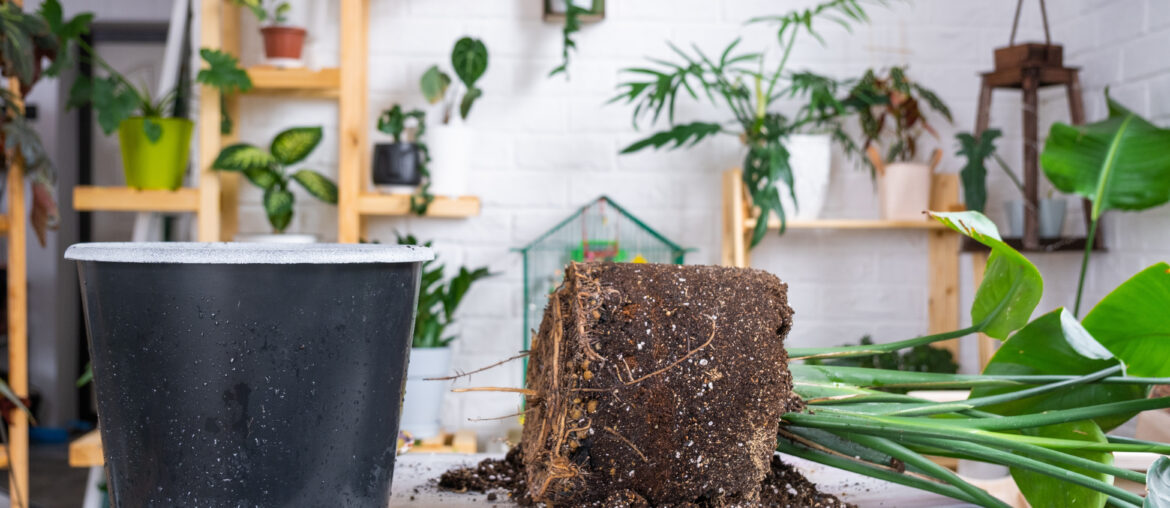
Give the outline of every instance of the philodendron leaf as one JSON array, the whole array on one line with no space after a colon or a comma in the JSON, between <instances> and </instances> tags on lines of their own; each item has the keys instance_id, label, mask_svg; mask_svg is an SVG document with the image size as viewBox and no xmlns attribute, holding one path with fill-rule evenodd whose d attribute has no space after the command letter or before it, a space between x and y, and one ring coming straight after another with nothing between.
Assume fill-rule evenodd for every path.
<instances>
[{"instance_id":1,"label":"philodendron leaf","mask_svg":"<svg viewBox=\"0 0 1170 508\"><path fill-rule=\"evenodd\" d=\"M1144 377L1170 377L1170 321L1167 317L1170 313L1170 265L1164 262L1148 267L1120 285L1098 303L1083 320L1084 325L1100 343L1126 365L1126 373L1131 376Z\"/></svg>"},{"instance_id":2,"label":"philodendron leaf","mask_svg":"<svg viewBox=\"0 0 1170 508\"><path fill-rule=\"evenodd\" d=\"M985 216L978 212L930 212L930 215L949 227L989 247L991 251L982 282L977 290L971 310L972 323L984 323L983 334L1000 339L1006 339L1011 332L1020 328L1026 324L1042 295L1043 281L1040 273L1030 261L1013 248L1003 242L995 225Z\"/></svg>"},{"instance_id":3,"label":"philodendron leaf","mask_svg":"<svg viewBox=\"0 0 1170 508\"><path fill-rule=\"evenodd\" d=\"M200 53L201 58L208 63L208 67L200 70L197 75L196 79L199 83L219 89L221 93L246 92L252 88L253 84L246 71L240 68L238 60L234 55L223 51L206 48L201 48Z\"/></svg>"},{"instance_id":4,"label":"philodendron leaf","mask_svg":"<svg viewBox=\"0 0 1170 508\"><path fill-rule=\"evenodd\" d=\"M446 74L439 70L438 65L433 65L425 71L420 80L420 88L428 103L435 104L443 99L451 82L451 78Z\"/></svg>"},{"instance_id":5,"label":"philodendron leaf","mask_svg":"<svg viewBox=\"0 0 1170 508\"><path fill-rule=\"evenodd\" d=\"M1117 365L1117 360L1095 340L1067 310L1062 308L1039 317L1015 333L1000 347L984 369L983 375L1086 375ZM1037 413L1049 410L1067 409L1111 402L1140 399L1146 396L1145 386L1133 385L1090 383L1065 388L1060 390L1022 399L984 407L986 411L1007 416ZM1026 389L1031 386L976 388L971 391L971 398L994 395ZM1104 430L1110 430L1127 421L1132 415L1098 417L1096 421Z\"/></svg>"},{"instance_id":6,"label":"philodendron leaf","mask_svg":"<svg viewBox=\"0 0 1170 508\"><path fill-rule=\"evenodd\" d=\"M1146 485L1148 492L1142 508L1170 508L1170 457L1163 456L1156 460L1147 473Z\"/></svg>"},{"instance_id":7,"label":"philodendron leaf","mask_svg":"<svg viewBox=\"0 0 1170 508\"><path fill-rule=\"evenodd\" d=\"M323 134L323 129L319 126L313 127L296 127L288 129L278 134L273 140L269 149L276 161L284 165L290 165L301 161L309 155L321 141Z\"/></svg>"},{"instance_id":8,"label":"philodendron leaf","mask_svg":"<svg viewBox=\"0 0 1170 508\"><path fill-rule=\"evenodd\" d=\"M1105 94L1109 109L1109 117L1099 122L1077 127L1057 122L1052 126L1040 159L1044 172L1056 188L1064 192L1078 194L1093 201L1092 217L1096 218L1107 209L1142 210L1170 202L1170 149L1170 129L1159 128L1129 110Z\"/></svg>"},{"instance_id":9,"label":"philodendron leaf","mask_svg":"<svg viewBox=\"0 0 1170 508\"><path fill-rule=\"evenodd\" d=\"M145 117L143 123L143 130L148 140L153 144L158 142L162 135L162 125L157 122L156 119L149 117Z\"/></svg>"},{"instance_id":10,"label":"philodendron leaf","mask_svg":"<svg viewBox=\"0 0 1170 508\"><path fill-rule=\"evenodd\" d=\"M298 182L305 190L318 199L329 204L337 204L338 198L338 191L337 187L333 182L323 175L312 170L302 169L292 175L292 179Z\"/></svg>"},{"instance_id":11,"label":"philodendron leaf","mask_svg":"<svg viewBox=\"0 0 1170 508\"><path fill-rule=\"evenodd\" d=\"M482 96L482 90L478 88L470 88L464 95L460 105L460 115L462 119L466 119L475 100Z\"/></svg>"},{"instance_id":12,"label":"philodendron leaf","mask_svg":"<svg viewBox=\"0 0 1170 508\"><path fill-rule=\"evenodd\" d=\"M1096 508L1103 507L1108 497L1106 494L1043 474L1016 468L1010 468L1011 475L1032 508L1060 508L1075 507ZM1099 427L1090 420L1022 430L1023 435L1086 441L1106 444L1107 439ZM1066 450L1070 454L1104 464L1113 464L1113 456L1110 452ZM1107 483L1112 484L1112 477L1102 473L1062 464L1053 464ZM1051 462L1036 458L1045 462Z\"/></svg>"},{"instance_id":13,"label":"philodendron leaf","mask_svg":"<svg viewBox=\"0 0 1170 508\"><path fill-rule=\"evenodd\" d=\"M286 229L291 219L293 212L294 197L292 193L285 189L274 187L267 190L264 195L264 205L267 216L276 233L281 233Z\"/></svg>"},{"instance_id":14,"label":"philodendron leaf","mask_svg":"<svg viewBox=\"0 0 1170 508\"><path fill-rule=\"evenodd\" d=\"M468 37L463 37L457 41L453 48L451 56L452 66L457 76L469 90L475 88L475 83L484 73L488 65L488 53L486 47L482 41Z\"/></svg>"},{"instance_id":15,"label":"philodendron leaf","mask_svg":"<svg viewBox=\"0 0 1170 508\"><path fill-rule=\"evenodd\" d=\"M244 143L239 143L227 147L222 150L212 165L212 169L235 171L266 169L276 163L276 159L267 151L255 146Z\"/></svg>"}]
</instances>

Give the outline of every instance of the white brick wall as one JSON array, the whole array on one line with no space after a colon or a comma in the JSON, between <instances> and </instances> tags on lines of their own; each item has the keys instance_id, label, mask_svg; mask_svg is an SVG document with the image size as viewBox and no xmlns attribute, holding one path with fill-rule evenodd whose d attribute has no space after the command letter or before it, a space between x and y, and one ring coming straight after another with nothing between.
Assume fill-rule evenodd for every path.
<instances>
[{"instance_id":1,"label":"white brick wall","mask_svg":"<svg viewBox=\"0 0 1170 508\"><path fill-rule=\"evenodd\" d=\"M637 137L625 106L603 104L614 94L620 68L641 62L644 55L669 56L665 40L717 50L738 35L744 38L741 48L778 52L772 27L742 25L749 16L777 13L812 1L728 0L609 0L607 19L578 33L570 80L544 77L559 62L560 26L542 22L539 0L370 0L370 128L379 111L398 101L410 107L425 105L417 89L418 76L432 63L446 62L453 41L464 34L483 38L491 54L490 66L481 84L486 94L473 110L470 123L477 137L470 186L485 204L482 216L462 221L409 218L374 220L369 236L391 242L395 231L410 231L423 238L434 238L447 264L487 264L502 275L471 290L462 314L462 335L455 358L456 368L469 369L513 354L521 346L520 260L509 248L524 244L590 198L605 192L680 244L700 249L687 258L694 263L717 263L720 231L720 171L738 165L741 155L733 139L723 140L686 151L617 156L618 149ZM797 314L792 344L841 344L871 332L879 342L926 332L926 272L925 239L913 232L837 232L793 231L783 238L770 238L753 253L754 264L788 280ZM826 48L807 38L792 56L793 67L842 76L856 75L868 66L911 64L911 74L938 91L954 110L956 125L939 125L941 141L923 140L947 149L943 171L958 171L953 132L973 128L978 88L977 73L992 68L992 48L1007 44L1014 1L919 0L872 10L873 23L849 33L826 26ZM1170 46L1170 0L1123 0L1107 2L1063 0L1049 3L1054 39L1066 44L1066 61L1082 66L1089 119L1103 116L1102 87L1111 83L1118 97L1164 124L1170 121L1170 62L1160 49ZM1141 214L1111 213L1106 222L1111 252L1096 255L1089 280L1090 303L1142 266L1170 257L1169 207ZM286 102L248 98L239 120L245 140L265 142L282 127L305 124L336 125L336 107L328 102ZM836 154L826 216L875 217L876 203L868 176ZM468 425L467 418L496 416L514 412L515 396L460 395L448 397L444 418L450 426ZM1079 259L1076 254L1033 256L1049 280L1044 308L1071 303ZM995 97L992 123L1006 132L1000 148L1005 159L1018 166L1021 155L1019 95L1000 91ZM336 9L305 5L296 8L320 9L308 55L318 66L336 62ZM293 229L336 237L336 212L302 195ZM519 385L519 362L472 378L475 385ZM1003 200L1014 192L1007 179L992 171L989 213L1000 221ZM1044 133L1050 121L1068 119L1063 93L1042 93ZM309 164L333 174L336 158L331 129L324 144ZM245 193L242 224L264 230L256 193ZM1020 40L1042 38L1035 4L1026 5ZM682 118L711 117L708 107L679 107ZM492 435L508 423L485 422L473 424ZM255 36L245 38L245 51L259 52ZM1079 221L1070 221L1069 233L1080 231ZM1069 217L1077 217L1080 204L1073 204Z\"/></svg>"}]
</instances>

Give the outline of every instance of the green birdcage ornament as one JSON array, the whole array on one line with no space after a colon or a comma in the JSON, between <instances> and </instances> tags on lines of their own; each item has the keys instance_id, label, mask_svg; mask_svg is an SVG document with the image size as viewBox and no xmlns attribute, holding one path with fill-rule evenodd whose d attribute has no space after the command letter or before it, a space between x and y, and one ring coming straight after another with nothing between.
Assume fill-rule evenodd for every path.
<instances>
[{"instance_id":1,"label":"green birdcage ornament","mask_svg":"<svg viewBox=\"0 0 1170 508\"><path fill-rule=\"evenodd\" d=\"M517 249L523 256L524 312L523 345L528 350L531 332L538 326L549 295L562 281L564 268L570 262L604 261L622 263L665 263L682 264L687 250L663 236L605 195L593 200L527 245Z\"/></svg>"}]
</instances>

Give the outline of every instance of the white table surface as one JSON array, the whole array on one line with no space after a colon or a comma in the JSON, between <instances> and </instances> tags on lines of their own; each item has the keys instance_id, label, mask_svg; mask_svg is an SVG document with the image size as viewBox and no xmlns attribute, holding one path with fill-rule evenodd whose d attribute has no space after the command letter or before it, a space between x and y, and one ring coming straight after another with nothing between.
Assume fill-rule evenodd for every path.
<instances>
[{"instance_id":1,"label":"white table surface","mask_svg":"<svg viewBox=\"0 0 1170 508\"><path fill-rule=\"evenodd\" d=\"M502 508L512 506L506 493L498 492L499 500L488 503L486 493L470 493L460 494L439 490L434 483L443 472L460 465L472 465L487 457L499 456L486 454L472 455L412 453L398 457L394 474L391 506L398 507L466 506L497 506ZM821 491L834 494L846 501L854 503L864 508L871 507L923 508L928 507L963 507L972 506L945 497L831 468L797 458L784 456L786 462L793 465L818 486Z\"/></svg>"}]
</instances>

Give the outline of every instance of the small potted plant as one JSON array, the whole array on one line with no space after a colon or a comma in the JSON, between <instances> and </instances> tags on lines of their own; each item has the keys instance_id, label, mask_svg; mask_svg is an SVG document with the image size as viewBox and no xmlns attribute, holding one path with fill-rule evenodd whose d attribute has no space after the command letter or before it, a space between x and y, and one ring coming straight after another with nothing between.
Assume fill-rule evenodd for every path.
<instances>
[{"instance_id":1,"label":"small potted plant","mask_svg":"<svg viewBox=\"0 0 1170 508\"><path fill-rule=\"evenodd\" d=\"M402 429L411 432L415 437L424 438L439 434L441 402L447 387L441 383L425 380L448 375L450 371L451 343L456 337L450 334L455 314L466 293L475 282L491 275L486 266L471 270L461 266L457 275L444 282L444 267L431 260L423 264L406 387L403 408ZM397 240L400 245L419 245L429 248L432 242L420 243L413 235L399 235Z\"/></svg>"},{"instance_id":2,"label":"small potted plant","mask_svg":"<svg viewBox=\"0 0 1170 508\"><path fill-rule=\"evenodd\" d=\"M1024 197L1025 193L1023 185L1019 178L996 151L995 140L1003 134L999 129L988 128L977 138L971 133L960 133L955 136L961 145L958 153L967 159L960 173L965 202L968 210L983 212L986 204L986 160L993 157L997 165L1009 178L1020 194L1019 198L1005 200L1004 205L1011 236L1021 238L1024 234L1025 208L1031 206ZM1038 236L1043 239L1056 239L1062 236L1066 212L1066 200L1061 197L1054 197L1054 192L1050 190L1047 197L1040 200L1038 210Z\"/></svg>"},{"instance_id":3,"label":"small potted plant","mask_svg":"<svg viewBox=\"0 0 1170 508\"><path fill-rule=\"evenodd\" d=\"M937 132L926 118L927 107L950 123L952 118L949 108L933 91L908 78L904 67L890 67L884 77L869 69L850 91L850 98L871 102L872 106L859 109L858 114L860 129L864 137L860 147L870 156L863 159L876 170L878 177L879 204L882 218L893 220L928 220L922 212L929 208L932 174L942 153L936 150L930 165L916 159L919 152L918 139L924 132L938 138ZM883 150L879 146L884 137L887 143Z\"/></svg>"},{"instance_id":4,"label":"small potted plant","mask_svg":"<svg viewBox=\"0 0 1170 508\"><path fill-rule=\"evenodd\" d=\"M425 113L418 109L406 112L396 104L378 116L377 130L392 137L393 143L375 143L373 161L373 181L377 185L418 187L426 173L427 148L421 139L425 132ZM413 141L403 139L410 129L407 124L412 119L416 124L413 129Z\"/></svg>"},{"instance_id":5,"label":"small potted plant","mask_svg":"<svg viewBox=\"0 0 1170 508\"><path fill-rule=\"evenodd\" d=\"M307 30L301 27L293 26L288 24L289 2L281 0L232 0L238 5L244 6L251 10L261 25L261 30L267 63L279 67L302 67L301 57Z\"/></svg>"},{"instance_id":6,"label":"small potted plant","mask_svg":"<svg viewBox=\"0 0 1170 508\"><path fill-rule=\"evenodd\" d=\"M176 115L181 97L177 87L156 98L148 88L137 86L97 55L91 47L82 43L86 58L106 72L106 76L83 77L77 79L70 90L69 107L76 107L89 104L96 110L98 124L105 134L118 133L126 184L131 188L175 190L181 186L186 172L194 123L190 120ZM250 89L252 84L246 73L240 68L235 57L218 50L203 49L200 56L210 65L198 73L197 82L214 87L226 94Z\"/></svg>"},{"instance_id":7,"label":"small potted plant","mask_svg":"<svg viewBox=\"0 0 1170 508\"><path fill-rule=\"evenodd\" d=\"M438 114L438 122L433 122L429 134L429 145L434 156L434 165L431 169L431 192L438 195L459 196L467 193L468 153L469 138L463 124L476 100L483 96L483 91L475 85L486 71L488 64L488 52L482 40L464 37L455 42L451 55L451 66L459 80L454 86L451 77L436 65L431 66L421 77L420 88L429 104L441 104Z\"/></svg>"},{"instance_id":8,"label":"small potted plant","mask_svg":"<svg viewBox=\"0 0 1170 508\"><path fill-rule=\"evenodd\" d=\"M283 234L293 217L295 197L290 188L292 182L296 182L312 196L324 202L336 205L338 197L338 190L335 184L325 176L313 170L302 169L290 174L287 167L304 160L319 144L323 136L321 127L294 127L278 133L267 150L244 142L223 148L211 167L217 170L241 172L251 182L264 191L263 204L268 220L273 229L273 234L251 234L237 235L235 239L239 241L293 243L311 243L317 240L314 235L297 235Z\"/></svg>"}]
</instances>

